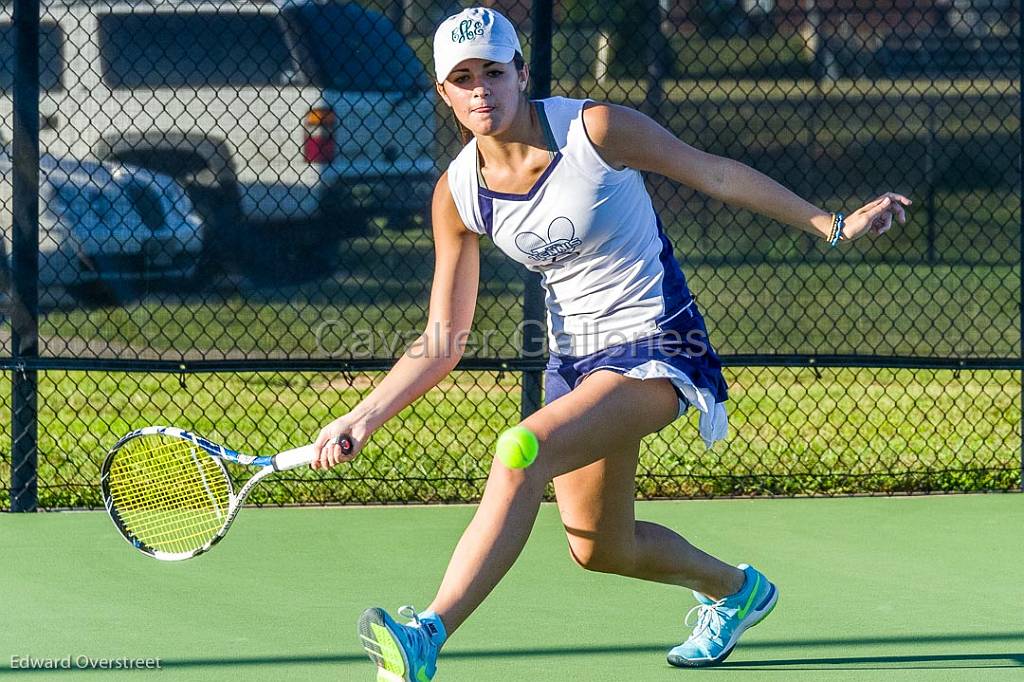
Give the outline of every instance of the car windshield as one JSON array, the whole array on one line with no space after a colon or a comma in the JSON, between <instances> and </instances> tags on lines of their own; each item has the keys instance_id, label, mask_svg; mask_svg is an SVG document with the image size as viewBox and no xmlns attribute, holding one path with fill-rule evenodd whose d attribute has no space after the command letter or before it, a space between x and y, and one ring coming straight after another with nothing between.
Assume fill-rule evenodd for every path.
<instances>
[{"instance_id":1,"label":"car windshield","mask_svg":"<svg viewBox=\"0 0 1024 682\"><path fill-rule=\"evenodd\" d=\"M353 3L307 3L287 9L288 17L314 64L309 73L314 85L344 91L401 92L424 89L426 82L424 70L419 59L387 18Z\"/></svg>"},{"instance_id":2,"label":"car windshield","mask_svg":"<svg viewBox=\"0 0 1024 682\"><path fill-rule=\"evenodd\" d=\"M293 65L281 26L274 16L245 13L162 13L112 14L100 16L99 37L104 82L113 88L189 86L202 87L280 85L286 82Z\"/></svg>"},{"instance_id":3,"label":"car windshield","mask_svg":"<svg viewBox=\"0 0 1024 682\"><path fill-rule=\"evenodd\" d=\"M61 89L61 77L64 67L62 48L64 40L63 32L56 24L49 22L40 22L40 52L39 56L41 88L45 91L57 91ZM6 91L13 88L15 51L14 42L14 28L12 23L0 23L0 91Z\"/></svg>"}]
</instances>

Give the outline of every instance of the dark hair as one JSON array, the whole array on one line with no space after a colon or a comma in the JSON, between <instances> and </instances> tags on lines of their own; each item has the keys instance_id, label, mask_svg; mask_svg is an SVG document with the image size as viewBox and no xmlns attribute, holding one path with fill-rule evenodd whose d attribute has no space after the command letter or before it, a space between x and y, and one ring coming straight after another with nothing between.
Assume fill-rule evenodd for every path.
<instances>
[{"instance_id":1,"label":"dark hair","mask_svg":"<svg viewBox=\"0 0 1024 682\"><path fill-rule=\"evenodd\" d=\"M461 141L463 145L467 144L473 137L473 133L460 122L452 110L452 118L459 133ZM515 52L513 59L513 65L517 71L521 71L524 67L526 63L524 58L519 52Z\"/></svg>"}]
</instances>

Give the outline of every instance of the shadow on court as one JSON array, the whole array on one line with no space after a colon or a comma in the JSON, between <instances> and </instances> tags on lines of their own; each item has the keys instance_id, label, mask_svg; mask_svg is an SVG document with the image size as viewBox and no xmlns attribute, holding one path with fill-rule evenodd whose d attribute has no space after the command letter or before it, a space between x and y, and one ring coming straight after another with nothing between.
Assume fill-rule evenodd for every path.
<instances>
[{"instance_id":1,"label":"shadow on court","mask_svg":"<svg viewBox=\"0 0 1024 682\"><path fill-rule=\"evenodd\" d=\"M719 668L810 670L839 669L864 670L917 669L1007 668L1024 667L1024 651L1001 653L969 654L882 655L769 659L724 662ZM961 644L976 642L1024 641L1024 631L962 634L950 634L869 638L835 638L745 641L741 648L746 652L779 648L807 647L838 648L857 646L942 644ZM602 654L644 654L661 655L675 644L669 643L643 645L550 647L499 649L474 649L445 651L445 660L508 659L539 657L584 657ZM363 654L339 654L318 656L269 656L178 659L168 658L161 661L162 669L216 668L242 666L290 666L361 663L367 660ZM0 668L0 673L62 672L53 670L15 670ZM65 672L83 673L88 671L76 669Z\"/></svg>"},{"instance_id":2,"label":"shadow on court","mask_svg":"<svg viewBox=\"0 0 1024 682\"><path fill-rule=\"evenodd\" d=\"M878 656L765 660L726 662L720 665L719 669L742 669L763 670L775 668L792 671L855 670L935 669L1010 668L1024 667L1024 653L1008 654L951 654L912 656ZM1002 665L990 664L981 664L986 661L1011 661ZM935 665L909 665L914 663L931 663ZM887 664L873 666L869 664ZM978 663L971 666L970 662Z\"/></svg>"}]
</instances>

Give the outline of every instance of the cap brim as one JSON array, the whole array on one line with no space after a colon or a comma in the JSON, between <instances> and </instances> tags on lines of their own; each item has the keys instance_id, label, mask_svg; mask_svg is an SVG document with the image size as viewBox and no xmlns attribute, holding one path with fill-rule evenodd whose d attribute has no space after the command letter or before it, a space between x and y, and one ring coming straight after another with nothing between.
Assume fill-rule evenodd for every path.
<instances>
[{"instance_id":1,"label":"cap brim","mask_svg":"<svg viewBox=\"0 0 1024 682\"><path fill-rule=\"evenodd\" d=\"M489 45L472 46L460 51L457 57L458 61L448 64L437 64L436 76L439 83L445 81L450 73L461 63L469 59L481 59L501 63L510 63L517 52L514 48Z\"/></svg>"}]
</instances>

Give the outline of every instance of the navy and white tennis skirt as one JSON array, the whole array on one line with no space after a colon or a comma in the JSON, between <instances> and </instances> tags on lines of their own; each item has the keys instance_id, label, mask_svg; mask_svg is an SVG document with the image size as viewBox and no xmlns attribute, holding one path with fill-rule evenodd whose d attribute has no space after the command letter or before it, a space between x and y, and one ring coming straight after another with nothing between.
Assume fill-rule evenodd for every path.
<instances>
[{"instance_id":1,"label":"navy and white tennis skirt","mask_svg":"<svg viewBox=\"0 0 1024 682\"><path fill-rule=\"evenodd\" d=\"M727 398L727 385L721 370L721 363L709 341L705 322L694 302L662 331L654 335L625 343L613 345L592 354L580 357L551 353L545 372L545 402L549 403L569 393L592 371L607 370L641 380L667 378L672 382L679 399L679 417L683 416L692 404L700 413L698 428L707 448L727 436L728 420L725 405Z\"/></svg>"}]
</instances>

